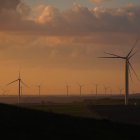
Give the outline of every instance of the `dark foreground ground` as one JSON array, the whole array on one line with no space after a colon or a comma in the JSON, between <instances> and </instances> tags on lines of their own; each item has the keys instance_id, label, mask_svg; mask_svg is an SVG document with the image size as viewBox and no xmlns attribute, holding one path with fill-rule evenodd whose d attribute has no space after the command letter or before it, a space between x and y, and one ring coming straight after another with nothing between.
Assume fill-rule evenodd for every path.
<instances>
[{"instance_id":1,"label":"dark foreground ground","mask_svg":"<svg viewBox=\"0 0 140 140\"><path fill-rule=\"evenodd\" d=\"M139 125L140 127L140 106L128 105L130 106L120 105L97 105L95 106L90 106L91 111L93 111L97 113L98 113L99 116L102 116L102 118L113 121L114 122L119 122L127 124Z\"/></svg>"},{"instance_id":2,"label":"dark foreground ground","mask_svg":"<svg viewBox=\"0 0 140 140\"><path fill-rule=\"evenodd\" d=\"M89 119L77 117L73 117L65 115L55 114L50 112L46 112L28 109L8 105L0 104L0 136L4 139L8 138L11 139L17 139L21 140L32 139L40 139L40 140L44 139L48 140L55 139L66 139L64 140L71 139L69 140L78 139L83 139L88 140L92 139L92 140L96 139L98 140L102 139L109 140L126 140L130 139L132 140L139 139L140 135L140 126L122 124L120 123L115 123L105 120L101 120Z\"/></svg>"}]
</instances>

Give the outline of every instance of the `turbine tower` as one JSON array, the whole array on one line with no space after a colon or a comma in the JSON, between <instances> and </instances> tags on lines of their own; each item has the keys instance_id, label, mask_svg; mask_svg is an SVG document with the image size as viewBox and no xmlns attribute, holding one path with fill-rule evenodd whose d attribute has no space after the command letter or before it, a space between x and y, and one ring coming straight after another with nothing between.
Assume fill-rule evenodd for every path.
<instances>
[{"instance_id":1,"label":"turbine tower","mask_svg":"<svg viewBox=\"0 0 140 140\"><path fill-rule=\"evenodd\" d=\"M41 92L41 85L37 85L38 89L38 94L40 98Z\"/></svg>"},{"instance_id":2,"label":"turbine tower","mask_svg":"<svg viewBox=\"0 0 140 140\"><path fill-rule=\"evenodd\" d=\"M66 84L66 91L68 97L69 95L69 86L70 85Z\"/></svg>"},{"instance_id":3,"label":"turbine tower","mask_svg":"<svg viewBox=\"0 0 140 140\"><path fill-rule=\"evenodd\" d=\"M85 85L77 84L79 85L80 95L81 97L82 95L82 89L84 86Z\"/></svg>"},{"instance_id":4,"label":"turbine tower","mask_svg":"<svg viewBox=\"0 0 140 140\"><path fill-rule=\"evenodd\" d=\"M23 87L21 85L20 89L21 87L21 97L23 94Z\"/></svg>"},{"instance_id":5,"label":"turbine tower","mask_svg":"<svg viewBox=\"0 0 140 140\"><path fill-rule=\"evenodd\" d=\"M108 87L104 86L104 91L105 97L107 94Z\"/></svg>"},{"instance_id":6,"label":"turbine tower","mask_svg":"<svg viewBox=\"0 0 140 140\"><path fill-rule=\"evenodd\" d=\"M95 86L96 96L97 98L98 92L98 84L95 84Z\"/></svg>"},{"instance_id":7,"label":"turbine tower","mask_svg":"<svg viewBox=\"0 0 140 140\"><path fill-rule=\"evenodd\" d=\"M109 87L110 91L110 95L112 96L113 91L111 87Z\"/></svg>"},{"instance_id":8,"label":"turbine tower","mask_svg":"<svg viewBox=\"0 0 140 140\"><path fill-rule=\"evenodd\" d=\"M125 64L125 105L128 105L129 91L129 73L130 75L130 79L131 77L131 69L133 71L138 80L139 80L137 75L131 63L130 64L130 60L136 53L136 51L134 51L136 45L138 41L138 40L137 38L136 42L135 42L133 47L132 48L126 56L121 56L114 54L105 52L105 54L111 55L108 57L98 57L101 58L109 58L116 59L120 59L124 60Z\"/></svg>"},{"instance_id":9,"label":"turbine tower","mask_svg":"<svg viewBox=\"0 0 140 140\"><path fill-rule=\"evenodd\" d=\"M16 82L18 82L18 104L20 104L21 92L21 86L22 84L27 87L29 87L22 81L21 76L19 71L19 75L18 79L15 80L7 84L7 86L12 84Z\"/></svg>"},{"instance_id":10,"label":"turbine tower","mask_svg":"<svg viewBox=\"0 0 140 140\"><path fill-rule=\"evenodd\" d=\"M122 95L123 89L124 88L119 88L120 96Z\"/></svg>"}]
</instances>

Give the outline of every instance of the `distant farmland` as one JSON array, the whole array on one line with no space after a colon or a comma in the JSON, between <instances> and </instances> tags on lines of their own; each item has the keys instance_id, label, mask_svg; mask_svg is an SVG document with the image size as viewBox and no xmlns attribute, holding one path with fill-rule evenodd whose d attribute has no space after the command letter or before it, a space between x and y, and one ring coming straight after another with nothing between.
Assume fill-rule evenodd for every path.
<instances>
[{"instance_id":1,"label":"distant farmland","mask_svg":"<svg viewBox=\"0 0 140 140\"><path fill-rule=\"evenodd\" d=\"M22 107L30 108L31 109L38 110L46 112L51 112L60 114L64 114L68 115L73 116L88 118L105 119L117 122L140 125L140 100L131 99L130 101L130 105L127 106L123 105L123 100L121 99L99 99L97 100L88 100L81 102L63 103L55 103L37 104L21 104ZM134 104L135 103L137 104Z\"/></svg>"},{"instance_id":2,"label":"distant farmland","mask_svg":"<svg viewBox=\"0 0 140 140\"><path fill-rule=\"evenodd\" d=\"M115 104L124 104L124 96L114 95L115 96L110 95L104 96L106 95L100 95L96 96L94 95L80 96L82 97L75 95L68 96L60 95L43 95L39 97L39 96L38 96L25 95L21 96L21 101L22 105L24 103L26 104L31 103L36 104L41 103L39 104L54 103L66 103L81 102L85 102L95 104L99 104L106 105L106 104L110 105ZM18 102L18 96L16 95L8 95L2 96L1 94L0 99L0 103L13 104L17 104ZM134 95L130 95L130 104L135 104L136 102L137 106L140 102L140 94L132 94Z\"/></svg>"}]
</instances>

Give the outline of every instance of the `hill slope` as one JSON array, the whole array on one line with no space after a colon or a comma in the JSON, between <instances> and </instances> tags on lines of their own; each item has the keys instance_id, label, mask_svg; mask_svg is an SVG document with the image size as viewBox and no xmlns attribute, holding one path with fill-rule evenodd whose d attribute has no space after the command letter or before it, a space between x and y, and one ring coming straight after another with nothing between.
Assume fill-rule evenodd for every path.
<instances>
[{"instance_id":1,"label":"hill slope","mask_svg":"<svg viewBox=\"0 0 140 140\"><path fill-rule=\"evenodd\" d=\"M8 105L0 104L0 127L1 137L9 138L26 139L36 138L41 139L41 138L58 139L62 138L69 139L83 138L86 139L99 139L117 140L123 139L121 140L129 139L133 139L137 138L140 134L138 132L140 128L139 126L127 125L120 124L114 123L104 120L98 120L82 118L68 116L66 115L60 115L49 112L45 112L28 109Z\"/></svg>"}]
</instances>

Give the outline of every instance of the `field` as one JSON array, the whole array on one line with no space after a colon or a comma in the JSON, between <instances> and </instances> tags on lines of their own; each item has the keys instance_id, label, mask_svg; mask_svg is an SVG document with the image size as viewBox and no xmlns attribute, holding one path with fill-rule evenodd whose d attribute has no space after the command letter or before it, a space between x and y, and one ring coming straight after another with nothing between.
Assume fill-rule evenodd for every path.
<instances>
[{"instance_id":1,"label":"field","mask_svg":"<svg viewBox=\"0 0 140 140\"><path fill-rule=\"evenodd\" d=\"M94 118L99 118L99 117L96 112L92 111L91 113L90 109L88 109L87 105L81 102L82 103L54 103L42 104L44 105L40 104L25 104L20 106L26 107L32 109L43 111L56 113L61 114L65 114L67 115L80 117L91 118L96 117Z\"/></svg>"},{"instance_id":2,"label":"field","mask_svg":"<svg viewBox=\"0 0 140 140\"><path fill-rule=\"evenodd\" d=\"M51 103L53 102L38 104L21 104L22 107L30 108L31 109L38 110L46 112L51 112L59 114L63 114L72 116L88 118L100 119L104 119L111 120L111 121L124 123L131 124L140 125L140 100L138 99L131 99L128 106L126 106L124 105L124 101L121 99L95 99L93 100L85 100L80 102L64 103Z\"/></svg>"},{"instance_id":3,"label":"field","mask_svg":"<svg viewBox=\"0 0 140 140\"><path fill-rule=\"evenodd\" d=\"M60 99L54 101L56 102L46 102L42 101L39 103L37 99L32 99L32 103L26 102L27 103L16 104L10 105L0 104L0 125L1 137L3 136L6 138L13 138L17 137L20 139L33 139L35 138L42 139L46 138L51 139L94 139L122 140L128 140L135 139L140 136L139 132L140 128L140 110L139 99L136 100L131 98L129 106L123 106L123 99L111 99L107 98L97 99L89 99L87 98L83 100L79 99L75 101L70 102L66 100L62 102L62 98ZM63 96L63 100L65 99Z\"/></svg>"},{"instance_id":4,"label":"field","mask_svg":"<svg viewBox=\"0 0 140 140\"><path fill-rule=\"evenodd\" d=\"M103 139L112 140L127 140L136 139L140 136L139 132L140 128L140 126L113 122L108 120L100 119L86 118L80 117L76 117L68 115L60 114L49 112L45 109L47 111L39 111L43 109L38 110L32 109L28 109L22 106L22 107L0 104L0 125L1 137L7 138L10 139L16 138L21 140L30 139L71 139L69 140L76 139L93 139L98 140ZM63 110L65 113L66 108Z\"/></svg>"}]
</instances>

